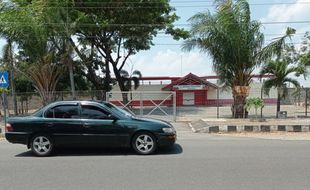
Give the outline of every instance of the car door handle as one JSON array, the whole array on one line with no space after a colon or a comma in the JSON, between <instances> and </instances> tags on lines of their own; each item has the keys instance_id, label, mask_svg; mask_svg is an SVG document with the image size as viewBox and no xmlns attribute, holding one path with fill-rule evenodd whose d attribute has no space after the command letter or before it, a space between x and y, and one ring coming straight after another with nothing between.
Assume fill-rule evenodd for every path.
<instances>
[{"instance_id":1,"label":"car door handle","mask_svg":"<svg viewBox=\"0 0 310 190\"><path fill-rule=\"evenodd\" d=\"M47 123L46 125L47 127L51 127L55 124L51 123Z\"/></svg>"},{"instance_id":2,"label":"car door handle","mask_svg":"<svg viewBox=\"0 0 310 190\"><path fill-rule=\"evenodd\" d=\"M84 124L83 126L86 128L90 128L92 126L89 124Z\"/></svg>"}]
</instances>

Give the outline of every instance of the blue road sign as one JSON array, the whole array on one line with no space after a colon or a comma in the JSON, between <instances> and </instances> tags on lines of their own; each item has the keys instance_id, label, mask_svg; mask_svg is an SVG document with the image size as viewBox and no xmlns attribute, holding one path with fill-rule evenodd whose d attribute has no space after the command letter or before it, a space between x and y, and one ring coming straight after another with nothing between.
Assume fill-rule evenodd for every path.
<instances>
[{"instance_id":1,"label":"blue road sign","mask_svg":"<svg viewBox=\"0 0 310 190\"><path fill-rule=\"evenodd\" d=\"M9 85L9 77L8 79L9 75L7 71L1 71L0 74L0 87L5 88L7 88Z\"/></svg>"}]
</instances>

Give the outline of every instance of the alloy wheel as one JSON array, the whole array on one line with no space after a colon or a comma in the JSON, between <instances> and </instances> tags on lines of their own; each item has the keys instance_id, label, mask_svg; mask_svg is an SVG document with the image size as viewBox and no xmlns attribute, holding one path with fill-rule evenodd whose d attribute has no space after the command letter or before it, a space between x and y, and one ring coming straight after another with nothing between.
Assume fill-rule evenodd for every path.
<instances>
[{"instance_id":1,"label":"alloy wheel","mask_svg":"<svg viewBox=\"0 0 310 190\"><path fill-rule=\"evenodd\" d=\"M36 154L41 155L46 155L51 151L52 147L51 141L46 137L44 136L38 136L34 138L33 143L33 150L34 150Z\"/></svg>"},{"instance_id":2,"label":"alloy wheel","mask_svg":"<svg viewBox=\"0 0 310 190\"><path fill-rule=\"evenodd\" d=\"M146 134L142 134L140 135L136 138L135 145L138 151L144 154L147 154L153 151L154 147L154 141L152 137L150 135Z\"/></svg>"}]
</instances>

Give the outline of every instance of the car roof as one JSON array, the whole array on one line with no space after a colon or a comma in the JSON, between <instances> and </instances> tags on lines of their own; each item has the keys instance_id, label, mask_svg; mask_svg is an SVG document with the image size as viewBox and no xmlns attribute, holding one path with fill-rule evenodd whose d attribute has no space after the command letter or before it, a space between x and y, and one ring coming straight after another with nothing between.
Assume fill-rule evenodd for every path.
<instances>
[{"instance_id":1,"label":"car roof","mask_svg":"<svg viewBox=\"0 0 310 190\"><path fill-rule=\"evenodd\" d=\"M70 104L86 103L97 103L97 104L99 103L103 104L101 103L106 103L105 101L95 100L67 100L63 101L58 101L50 103L48 106L53 106L57 105Z\"/></svg>"}]
</instances>

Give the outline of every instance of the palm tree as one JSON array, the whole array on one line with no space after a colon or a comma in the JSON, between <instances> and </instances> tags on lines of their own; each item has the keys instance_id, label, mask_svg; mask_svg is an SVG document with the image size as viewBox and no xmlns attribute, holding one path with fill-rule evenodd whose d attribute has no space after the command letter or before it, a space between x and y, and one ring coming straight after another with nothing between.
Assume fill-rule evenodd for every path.
<instances>
[{"instance_id":1,"label":"palm tree","mask_svg":"<svg viewBox=\"0 0 310 190\"><path fill-rule=\"evenodd\" d=\"M191 28L190 32L191 36L183 45L183 49L188 51L197 47L203 52L209 53L213 60L213 68L219 77L221 82L226 86L232 89L234 101L232 108L233 116L237 118L240 117L244 117L246 98L249 91L249 85L251 82L253 72L255 68L260 62L260 52L263 47L264 36L260 31L261 24L258 21L251 21L249 3L245 0L239 0L235 1L231 0L215 0L215 4L217 5L217 10L215 14L211 14L210 11L203 13L199 13L190 18Z\"/></svg>"},{"instance_id":2,"label":"palm tree","mask_svg":"<svg viewBox=\"0 0 310 190\"><path fill-rule=\"evenodd\" d=\"M42 101L42 104L45 105L53 101L55 101L55 90L61 75L63 74L63 68L57 64L53 63L53 56L52 54L48 54L36 63L32 64L28 69L27 73L33 84L40 96Z\"/></svg>"},{"instance_id":3,"label":"palm tree","mask_svg":"<svg viewBox=\"0 0 310 190\"><path fill-rule=\"evenodd\" d=\"M268 96L270 90L272 87L277 88L277 103L276 116L278 119L278 112L280 111L281 99L286 96L288 92L287 88L288 84L292 84L296 89L300 88L300 83L296 79L289 77L293 74L297 76L306 74L306 70L305 66L301 65L302 64L298 65L290 63L287 59L280 59L276 60L272 60L265 64L261 70L261 74L268 74L272 76L272 77L266 80L263 85L263 89Z\"/></svg>"},{"instance_id":4,"label":"palm tree","mask_svg":"<svg viewBox=\"0 0 310 190\"><path fill-rule=\"evenodd\" d=\"M265 47L263 47L264 39L264 35L260 31L261 24L257 21L251 21L249 3L245 0L215 0L217 12L213 15L209 11L204 13L199 13L190 18L191 28L190 32L191 36L183 45L183 49L189 51L195 48L199 49L203 52L209 54L213 60L213 69L219 77L224 86L232 88L233 97L234 101L232 107L233 117L238 118L243 117L247 115L247 111L245 110L246 98L249 93L251 83L254 69L258 67L262 63L276 56L281 56L286 39L291 37L296 31L292 28L288 28L284 36L277 38Z\"/></svg>"},{"instance_id":5,"label":"palm tree","mask_svg":"<svg viewBox=\"0 0 310 190\"><path fill-rule=\"evenodd\" d=\"M136 70L135 70L130 74L125 70L121 70L120 75L121 73L122 80L124 81L125 91L132 91L132 87L133 88L136 90L140 85L140 80L142 77L142 73L140 71ZM123 102L126 104L128 101L128 96L127 94L123 94ZM132 98L132 93L131 95L131 100Z\"/></svg>"},{"instance_id":6,"label":"palm tree","mask_svg":"<svg viewBox=\"0 0 310 190\"><path fill-rule=\"evenodd\" d=\"M142 77L142 73L140 71L136 70L135 70L130 74L125 70L121 70L121 77L123 78L126 89L126 91L130 91L132 90L132 86L135 90L140 86L140 80ZM133 83L133 87L132 85Z\"/></svg>"}]
</instances>

